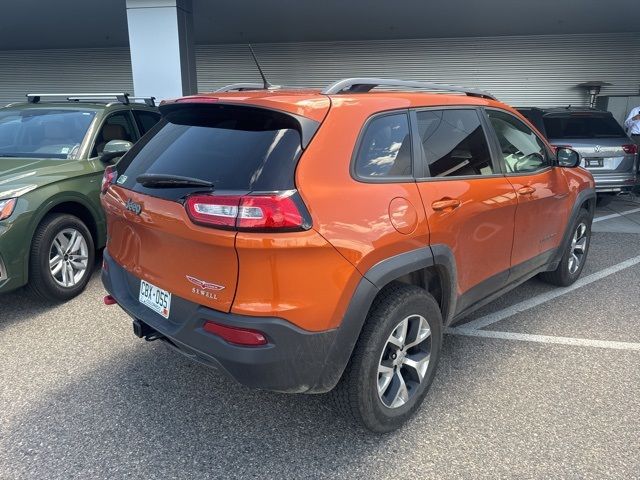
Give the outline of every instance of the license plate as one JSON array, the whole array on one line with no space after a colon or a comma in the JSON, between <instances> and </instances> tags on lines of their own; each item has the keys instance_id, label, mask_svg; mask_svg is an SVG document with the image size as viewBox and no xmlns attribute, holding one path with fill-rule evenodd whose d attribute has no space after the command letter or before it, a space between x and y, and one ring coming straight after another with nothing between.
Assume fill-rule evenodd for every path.
<instances>
[{"instance_id":1,"label":"license plate","mask_svg":"<svg viewBox=\"0 0 640 480\"><path fill-rule=\"evenodd\" d=\"M170 314L171 298L171 293L161 289L141 279L140 285L139 302L141 303L165 318L168 318Z\"/></svg>"},{"instance_id":2,"label":"license plate","mask_svg":"<svg viewBox=\"0 0 640 480\"><path fill-rule=\"evenodd\" d=\"M603 167L603 159L601 158L597 158L599 159L586 159L586 167Z\"/></svg>"}]
</instances>

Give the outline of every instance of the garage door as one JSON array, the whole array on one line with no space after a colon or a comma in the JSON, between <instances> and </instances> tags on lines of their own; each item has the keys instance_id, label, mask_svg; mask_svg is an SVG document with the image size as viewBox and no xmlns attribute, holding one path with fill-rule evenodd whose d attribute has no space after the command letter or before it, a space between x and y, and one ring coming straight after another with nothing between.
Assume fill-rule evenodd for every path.
<instances>
[{"instance_id":1,"label":"garage door","mask_svg":"<svg viewBox=\"0 0 640 480\"><path fill-rule=\"evenodd\" d=\"M128 48L93 48L89 49L56 49L46 50L0 51L0 106L10 102L25 101L25 93L68 93L133 92L133 82Z\"/></svg>"},{"instance_id":2,"label":"garage door","mask_svg":"<svg viewBox=\"0 0 640 480\"><path fill-rule=\"evenodd\" d=\"M254 48L271 82L275 84L324 86L337 79L350 76L378 76L440 82L487 89L509 104L526 106L584 105L587 101L586 95L574 85L589 80L602 80L615 84L602 92L608 95L638 95L640 81L640 33L623 34L435 39L380 41L260 44ZM0 104L22 100L28 91L65 92L134 92L128 48L90 49L19 51L0 51ZM228 83L260 80L246 45L199 45L196 49L199 91L209 91Z\"/></svg>"},{"instance_id":3,"label":"garage door","mask_svg":"<svg viewBox=\"0 0 640 480\"><path fill-rule=\"evenodd\" d=\"M574 85L589 80L602 80L615 84L602 93L624 95L637 94L640 84L640 33L626 34L471 38L317 43L258 44L254 48L270 81L277 84L324 86L337 79L352 76L376 76L440 82L486 89L508 103L525 106L583 105L587 100L586 95ZM198 46L197 55L199 91L207 91L228 83L259 80L246 45Z\"/></svg>"}]
</instances>

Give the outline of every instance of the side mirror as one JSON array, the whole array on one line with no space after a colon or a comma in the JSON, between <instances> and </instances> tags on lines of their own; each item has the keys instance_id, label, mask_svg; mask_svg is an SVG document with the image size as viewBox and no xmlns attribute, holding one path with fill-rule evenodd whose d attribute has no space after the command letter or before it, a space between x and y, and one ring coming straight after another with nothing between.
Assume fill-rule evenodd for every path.
<instances>
[{"instance_id":1,"label":"side mirror","mask_svg":"<svg viewBox=\"0 0 640 480\"><path fill-rule=\"evenodd\" d=\"M124 140L112 140L107 142L100 156L100 160L103 162L109 162L118 157L120 157L126 153L133 145L131 142Z\"/></svg>"},{"instance_id":2,"label":"side mirror","mask_svg":"<svg viewBox=\"0 0 640 480\"><path fill-rule=\"evenodd\" d=\"M569 148L561 147L556 150L556 154L559 166L568 168L572 168L577 167L580 163L580 155L576 151Z\"/></svg>"}]
</instances>

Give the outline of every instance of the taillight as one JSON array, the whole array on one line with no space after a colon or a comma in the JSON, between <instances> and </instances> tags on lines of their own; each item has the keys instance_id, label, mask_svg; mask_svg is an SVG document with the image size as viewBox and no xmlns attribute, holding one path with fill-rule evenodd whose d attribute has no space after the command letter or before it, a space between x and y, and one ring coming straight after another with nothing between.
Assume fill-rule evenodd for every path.
<instances>
[{"instance_id":1,"label":"taillight","mask_svg":"<svg viewBox=\"0 0 640 480\"><path fill-rule=\"evenodd\" d=\"M637 154L638 152L638 146L635 144L624 144L626 145L622 145L622 148L626 154Z\"/></svg>"},{"instance_id":2,"label":"taillight","mask_svg":"<svg viewBox=\"0 0 640 480\"><path fill-rule=\"evenodd\" d=\"M229 326L223 325L209 321L204 324L203 329L208 332L220 337L227 342L235 345L244 346L259 346L267 344L267 340L264 334L257 330Z\"/></svg>"},{"instance_id":3,"label":"taillight","mask_svg":"<svg viewBox=\"0 0 640 480\"><path fill-rule=\"evenodd\" d=\"M117 172L113 166L106 166L102 180L101 189L101 194L105 194L110 185L115 182L117 176Z\"/></svg>"},{"instance_id":4,"label":"taillight","mask_svg":"<svg viewBox=\"0 0 640 480\"><path fill-rule=\"evenodd\" d=\"M239 196L211 195L194 195L187 198L186 203L187 212L194 222L202 225L244 231L296 231L309 229L311 225L309 215L296 190Z\"/></svg>"}]
</instances>

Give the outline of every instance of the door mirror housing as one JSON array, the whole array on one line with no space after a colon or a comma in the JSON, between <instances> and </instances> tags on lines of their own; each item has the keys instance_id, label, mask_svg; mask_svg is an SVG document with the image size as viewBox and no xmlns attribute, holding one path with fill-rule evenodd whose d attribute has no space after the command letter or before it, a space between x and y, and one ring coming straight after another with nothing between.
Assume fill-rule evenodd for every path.
<instances>
[{"instance_id":1,"label":"door mirror housing","mask_svg":"<svg viewBox=\"0 0 640 480\"><path fill-rule=\"evenodd\" d=\"M99 158L103 162L109 162L117 158L122 156L133 146L132 142L124 140L112 140L107 142Z\"/></svg>"},{"instance_id":2,"label":"door mirror housing","mask_svg":"<svg viewBox=\"0 0 640 480\"><path fill-rule=\"evenodd\" d=\"M561 147L556 150L556 154L559 166L569 168L573 168L577 167L580 163L580 156L578 152L569 148Z\"/></svg>"}]
</instances>

